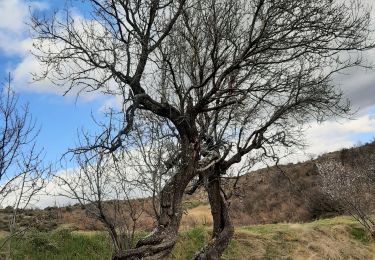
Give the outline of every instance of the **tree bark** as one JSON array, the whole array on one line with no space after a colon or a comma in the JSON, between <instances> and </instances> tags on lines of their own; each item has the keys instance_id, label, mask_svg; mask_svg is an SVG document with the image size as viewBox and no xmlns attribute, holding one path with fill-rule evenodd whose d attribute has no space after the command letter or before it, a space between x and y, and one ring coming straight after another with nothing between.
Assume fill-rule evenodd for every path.
<instances>
[{"instance_id":1,"label":"tree bark","mask_svg":"<svg viewBox=\"0 0 375 260\"><path fill-rule=\"evenodd\" d=\"M209 259L219 259L219 258L227 247L234 233L234 228L229 215L228 206L226 201L221 191L220 176L220 171L214 171L207 179L205 186L208 196L211 208L211 212L213 217L213 232L211 241L203 248L195 254L194 259L198 260Z\"/></svg>"},{"instance_id":2,"label":"tree bark","mask_svg":"<svg viewBox=\"0 0 375 260\"><path fill-rule=\"evenodd\" d=\"M157 226L150 235L138 241L136 248L128 250L121 255L114 256L113 259L119 260L138 259L165 259L168 257L176 242L180 222L182 215L181 205L183 193L187 183L181 181L182 178L174 177L170 182L166 184L161 193L161 214Z\"/></svg>"},{"instance_id":3,"label":"tree bark","mask_svg":"<svg viewBox=\"0 0 375 260\"><path fill-rule=\"evenodd\" d=\"M181 166L182 170L174 175L165 185L161 193L160 201L161 209L160 215L157 226L152 233L138 242L136 248L128 250L121 255L117 255L112 258L115 260L156 259L168 259L169 256L176 242L181 219L183 214L182 201L185 189L194 176L198 158L198 149L192 144L187 152L191 155L186 157Z\"/></svg>"}]
</instances>

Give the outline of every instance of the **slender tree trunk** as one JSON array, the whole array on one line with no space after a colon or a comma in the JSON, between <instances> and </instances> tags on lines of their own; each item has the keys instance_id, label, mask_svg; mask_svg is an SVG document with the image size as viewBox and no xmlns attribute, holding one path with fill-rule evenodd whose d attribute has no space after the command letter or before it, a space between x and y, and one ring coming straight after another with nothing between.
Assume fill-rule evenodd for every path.
<instances>
[{"instance_id":1,"label":"slender tree trunk","mask_svg":"<svg viewBox=\"0 0 375 260\"><path fill-rule=\"evenodd\" d=\"M211 241L203 248L195 254L194 259L219 259L219 258L227 247L234 233L234 228L229 215L227 203L221 192L220 175L219 171L214 171L207 179L205 183L205 187L208 193L209 200L211 208L211 212L213 217L213 233Z\"/></svg>"}]
</instances>

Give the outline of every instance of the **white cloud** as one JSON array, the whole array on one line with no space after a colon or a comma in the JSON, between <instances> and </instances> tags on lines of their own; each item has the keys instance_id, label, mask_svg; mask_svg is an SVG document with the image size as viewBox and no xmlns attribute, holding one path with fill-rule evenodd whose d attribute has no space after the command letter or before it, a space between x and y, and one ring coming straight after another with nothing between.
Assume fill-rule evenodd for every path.
<instances>
[{"instance_id":1,"label":"white cloud","mask_svg":"<svg viewBox=\"0 0 375 260\"><path fill-rule=\"evenodd\" d=\"M43 67L31 53L33 46L33 41L28 33L28 27L26 23L29 18L30 12L44 10L48 8L47 2L18 0L0 0L0 51L11 59L16 57L22 60L16 64L13 64L14 68L8 68L12 75L13 79L13 86L16 91L24 91L40 93L50 93L60 95L64 94L67 90L67 86L56 86L48 79L35 82L32 77L32 74L41 75L43 71ZM81 100L86 101L90 101L101 96L98 92L91 92L89 93L80 93ZM67 96L76 98L79 91L78 89L74 89ZM80 22L83 18L74 12L74 19ZM58 48L58 46L49 45L48 48Z\"/></svg>"},{"instance_id":2,"label":"white cloud","mask_svg":"<svg viewBox=\"0 0 375 260\"><path fill-rule=\"evenodd\" d=\"M24 55L30 46L27 42L31 42L27 37L27 27L26 22L28 18L30 11L45 10L48 6L46 2L32 1L26 2L22 0L2 0L0 3L0 50L9 55L16 55L14 54Z\"/></svg>"},{"instance_id":3,"label":"white cloud","mask_svg":"<svg viewBox=\"0 0 375 260\"><path fill-rule=\"evenodd\" d=\"M122 96L117 95L106 99L103 103L99 109L100 112L106 112L110 109L121 110L123 106L123 102L124 100Z\"/></svg>"},{"instance_id":4,"label":"white cloud","mask_svg":"<svg viewBox=\"0 0 375 260\"><path fill-rule=\"evenodd\" d=\"M317 155L338 150L344 148L352 147L357 143L356 136L362 134L375 133L375 115L369 114L365 114L354 120L348 119L337 121L327 121L320 124L316 123L311 124L306 131L305 139L307 144L305 151L300 151L294 155L288 158L283 162L294 162L297 160L304 160L308 159L310 155Z\"/></svg>"},{"instance_id":5,"label":"white cloud","mask_svg":"<svg viewBox=\"0 0 375 260\"><path fill-rule=\"evenodd\" d=\"M25 20L24 19L27 15L28 11L28 7L27 6L23 1L17 0L3 0L1 1L0 2L0 29L3 30L13 33L18 34L22 33L24 30L24 24Z\"/></svg>"},{"instance_id":6,"label":"white cloud","mask_svg":"<svg viewBox=\"0 0 375 260\"><path fill-rule=\"evenodd\" d=\"M0 13L1 18L2 12L11 12L11 10L18 10L13 16L5 15L4 20L0 18L0 51L11 59L16 57L21 59L17 64L13 64L13 68L9 68L13 78L13 86L15 90L40 93L48 93L62 95L69 89L69 82L55 81L60 84L58 86L50 80L46 79L35 81L31 75L39 76L44 74L45 68L30 52L39 53L33 46L33 39L26 32L28 29L26 23L30 14L28 5L30 5L31 11L36 10L44 10L48 6L42 2L26 2L22 0L11 0L6 4L0 3L4 8ZM83 31L83 24L90 24L95 27L96 33L103 34L104 32L102 25L95 21L89 21L79 14L78 10L73 8L71 15L74 22L74 27L78 32ZM91 101L98 98L103 99L104 95L97 91L80 91L79 87L73 87L66 95L71 98L76 98L79 93L79 100L86 101ZM64 48L63 43L53 43L45 41L42 48L47 51L51 50L57 53ZM107 98L100 109L101 110L111 107L120 107L120 97ZM72 61L63 65L68 76L79 67L83 68L86 64L76 64ZM92 78L107 77L101 70L95 70L85 77ZM108 84L108 88L116 88L116 83L112 79ZM15 21L18 21L13 26L8 26ZM57 13L58 18L62 13ZM65 20L65 17L60 18Z\"/></svg>"},{"instance_id":7,"label":"white cloud","mask_svg":"<svg viewBox=\"0 0 375 260\"><path fill-rule=\"evenodd\" d=\"M22 39L24 38L13 34L10 34L1 30L0 31L0 50L5 54L9 56L14 56L12 55L20 56L24 56L28 53L29 49L29 45L31 44L31 40L27 39Z\"/></svg>"},{"instance_id":8,"label":"white cloud","mask_svg":"<svg viewBox=\"0 0 375 260\"><path fill-rule=\"evenodd\" d=\"M68 90L68 86L65 85L57 86L52 82L48 79L44 79L39 81L35 81L32 75L39 75L42 73L43 69L40 64L33 55L27 54L12 72L13 82L14 87L18 91L23 91L39 93L49 93L53 94L62 95ZM84 92L80 93L78 88L70 90L66 97L73 98L77 98L78 92L81 101L91 101L102 96L99 92Z\"/></svg>"},{"instance_id":9,"label":"white cloud","mask_svg":"<svg viewBox=\"0 0 375 260\"><path fill-rule=\"evenodd\" d=\"M30 11L39 10L46 10L48 7L48 3L45 1L34 1L14 0L2 0L0 3L0 29L8 31L17 34L23 33L26 28L25 23Z\"/></svg>"},{"instance_id":10,"label":"white cloud","mask_svg":"<svg viewBox=\"0 0 375 260\"><path fill-rule=\"evenodd\" d=\"M139 150L131 150L118 156L124 159L114 163L113 158L111 155L102 160L100 165L92 164L89 163L85 171L78 167L55 172L41 194L37 196L32 205L39 208L56 205L61 206L78 203L78 199L75 199L78 194L82 202L87 203L97 200L98 187L100 187L101 196L103 200L120 199L140 197L148 197L152 195L151 186L156 185L152 173L160 168L156 166L146 166L143 162L143 156ZM97 176L98 169L101 174ZM151 171L149 167L154 167ZM161 181L164 183L164 177ZM146 150L151 149L149 146Z\"/></svg>"}]
</instances>

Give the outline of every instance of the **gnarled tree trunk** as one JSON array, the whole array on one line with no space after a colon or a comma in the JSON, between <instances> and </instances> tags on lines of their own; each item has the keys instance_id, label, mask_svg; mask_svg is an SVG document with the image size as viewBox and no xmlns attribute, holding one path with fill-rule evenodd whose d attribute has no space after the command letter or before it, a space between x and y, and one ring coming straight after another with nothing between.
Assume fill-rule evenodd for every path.
<instances>
[{"instance_id":1,"label":"gnarled tree trunk","mask_svg":"<svg viewBox=\"0 0 375 260\"><path fill-rule=\"evenodd\" d=\"M112 259L126 260L124 259L162 259L167 258L176 242L177 235L182 214L181 204L182 200L183 192L188 182L178 177L174 177L168 184L167 183L161 193L161 214L157 226L151 234L139 241L134 249L127 250L124 255L116 256Z\"/></svg>"},{"instance_id":2,"label":"gnarled tree trunk","mask_svg":"<svg viewBox=\"0 0 375 260\"><path fill-rule=\"evenodd\" d=\"M161 193L160 200L161 211L157 226L150 235L138 241L136 248L128 250L123 254L114 256L113 259L119 260L138 259L167 259L171 252L176 242L181 219L183 212L181 205L185 189L194 176L197 162L198 160L198 149L192 145L188 152L189 152L190 156L186 156L182 163L182 170L174 175L165 185Z\"/></svg>"},{"instance_id":3,"label":"gnarled tree trunk","mask_svg":"<svg viewBox=\"0 0 375 260\"><path fill-rule=\"evenodd\" d=\"M220 171L216 169L205 179L205 186L208 196L211 208L211 212L213 217L213 233L211 241L203 248L195 254L194 259L200 260L207 259L219 259L219 258L227 247L234 233L234 228L229 216L228 207L227 203L221 191L220 176Z\"/></svg>"}]
</instances>

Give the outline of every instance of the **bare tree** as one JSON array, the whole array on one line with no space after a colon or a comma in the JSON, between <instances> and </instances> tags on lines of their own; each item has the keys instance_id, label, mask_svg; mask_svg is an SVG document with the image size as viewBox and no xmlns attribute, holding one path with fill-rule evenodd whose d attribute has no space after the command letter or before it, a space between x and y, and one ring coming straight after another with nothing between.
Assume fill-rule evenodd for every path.
<instances>
[{"instance_id":1,"label":"bare tree","mask_svg":"<svg viewBox=\"0 0 375 260\"><path fill-rule=\"evenodd\" d=\"M96 154L89 160L85 157L89 154L85 154L77 157L80 168L73 170L69 170L64 174L57 174L55 177L57 182L65 192L58 194L78 201L80 205L84 208L88 216L101 222L109 233L115 254L122 254L134 245L135 233L137 222L143 212L143 208L142 201L136 200L135 197L131 197L133 192L131 182L127 181L126 170L121 168L115 163L110 156Z\"/></svg>"},{"instance_id":2,"label":"bare tree","mask_svg":"<svg viewBox=\"0 0 375 260\"><path fill-rule=\"evenodd\" d=\"M359 1L261 0L250 1L240 0L191 0L112 1L87 0L91 7L92 18L85 20L75 16L67 9L64 16L54 15L49 18L33 17L31 24L35 42L35 55L44 66L45 70L38 79L48 79L57 84L81 91L97 91L118 97L123 101L119 112L123 114L118 130L108 127L104 132L91 138L91 143L74 151L79 154L98 149L104 154L116 153L117 149L130 149L123 146L134 130L148 124L148 119L158 120L165 125L158 129L168 132L164 135L174 147L170 158L162 158L165 165L170 165L172 173L164 184L160 196L160 213L155 231L117 259L157 259L167 257L175 244L182 213L181 201L186 188L191 181L199 178L207 191L214 221L212 241L195 255L195 259L217 259L227 247L234 231L228 212L228 205L221 188L221 179L235 165L259 151L266 157L277 158L279 151L282 147L291 147L301 143L300 128L314 119L321 121L330 116L343 115L349 111L349 104L342 101L342 92L333 85L332 75L344 69L362 65L361 52L373 47L370 37L370 15ZM148 142L152 137L151 133L141 133L139 139Z\"/></svg>"},{"instance_id":3,"label":"bare tree","mask_svg":"<svg viewBox=\"0 0 375 260\"><path fill-rule=\"evenodd\" d=\"M46 181L48 175L49 167L43 164L42 151L37 149L35 140L39 132L36 127L35 122L29 113L28 106L21 106L18 102L18 96L11 88L11 78L9 77L8 82L0 90L0 207L9 206L13 209L9 222L9 227L10 231L8 237L4 240L0 246L2 250L6 244L10 254L11 251L11 239L16 236L22 234L27 228L18 226L18 219L19 213L31 204L39 192L45 187Z\"/></svg>"},{"instance_id":4,"label":"bare tree","mask_svg":"<svg viewBox=\"0 0 375 260\"><path fill-rule=\"evenodd\" d=\"M134 246L136 229L140 230L140 225L159 219L160 215L160 194L162 187L171 168L163 164L163 157L172 158L166 154L170 154L172 146L166 142L170 139L163 137L162 122L155 120L149 120L148 123L136 128L122 144L122 148L113 153L103 153L102 148L85 149L85 153L77 150L75 158L79 167L75 169L68 169L65 174L57 173L55 177L57 183L64 191L61 195L78 201L81 206L85 209L88 216L101 222L109 233L111 238L114 251L114 255L123 255ZM116 131L119 120L111 109L107 114L109 121L105 124L97 122L99 127L103 127L102 143L112 139L110 134ZM82 148L88 146L91 139L88 133L83 132L80 140Z\"/></svg>"},{"instance_id":5,"label":"bare tree","mask_svg":"<svg viewBox=\"0 0 375 260\"><path fill-rule=\"evenodd\" d=\"M322 185L321 186L322 191L339 204L343 211L351 215L370 233L372 237L375 237L375 223L372 218L375 207L374 202L374 196L373 192L375 188L375 158L373 154L367 152L361 153L361 151L358 152L350 151L351 157L344 161L341 161L337 159L327 159L316 164L319 171Z\"/></svg>"}]
</instances>

